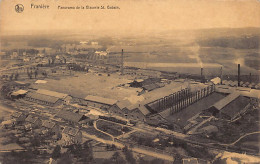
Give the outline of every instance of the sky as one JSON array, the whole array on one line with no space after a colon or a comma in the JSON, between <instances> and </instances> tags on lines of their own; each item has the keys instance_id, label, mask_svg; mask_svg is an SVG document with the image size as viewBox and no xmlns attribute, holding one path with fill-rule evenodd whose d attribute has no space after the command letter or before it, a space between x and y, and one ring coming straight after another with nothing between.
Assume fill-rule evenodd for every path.
<instances>
[{"instance_id":1,"label":"sky","mask_svg":"<svg viewBox=\"0 0 260 164\"><path fill-rule=\"evenodd\" d=\"M126 33L133 32L140 33L149 31L154 32L161 32L169 30L220 28L232 28L255 27L260 27L260 0L101 0L97 1L91 0L79 0L75 1L65 0L1 0L0 5L0 34L5 35L24 34L28 34L36 32L61 32L72 31L76 32L85 31L90 31L96 33L106 31ZM120 10L88 10L84 9L74 10L59 10L58 6L70 7L71 6L87 6L85 5L94 6L119 6ZM35 9L31 8L31 4L39 5L42 4L49 5L51 9ZM23 4L25 10L21 13L15 12L15 4Z\"/></svg>"}]
</instances>

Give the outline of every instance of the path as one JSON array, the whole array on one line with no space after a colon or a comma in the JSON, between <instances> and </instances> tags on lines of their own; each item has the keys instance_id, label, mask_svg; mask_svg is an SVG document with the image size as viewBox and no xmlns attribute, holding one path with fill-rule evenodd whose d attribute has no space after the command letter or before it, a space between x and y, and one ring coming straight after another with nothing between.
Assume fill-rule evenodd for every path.
<instances>
[{"instance_id":1,"label":"path","mask_svg":"<svg viewBox=\"0 0 260 164\"><path fill-rule=\"evenodd\" d=\"M256 131L258 132L254 132L248 133L240 137L235 141L229 144L221 144L219 145L228 146L232 146L236 144L238 142L245 137L250 135L257 134L259 133L260 135L260 131Z\"/></svg>"},{"instance_id":2,"label":"path","mask_svg":"<svg viewBox=\"0 0 260 164\"><path fill-rule=\"evenodd\" d=\"M97 123L96 125L97 121L94 121L93 124L93 126L96 130L109 136L113 139L112 140L113 142L115 137L112 135L97 128Z\"/></svg>"},{"instance_id":3,"label":"path","mask_svg":"<svg viewBox=\"0 0 260 164\"><path fill-rule=\"evenodd\" d=\"M127 148L135 152L143 154L150 156L154 156L152 157L163 159L163 160L174 161L174 159L172 155L168 155L154 152L139 148L129 148L131 147ZM111 145L113 144L117 147L123 149L121 148L125 147L125 145L121 143L116 142L108 140L105 140L97 137L93 135L90 135L83 131L83 133L82 133L84 137L92 139L102 143Z\"/></svg>"},{"instance_id":4,"label":"path","mask_svg":"<svg viewBox=\"0 0 260 164\"><path fill-rule=\"evenodd\" d=\"M213 116L209 117L208 119L204 120L196 126L189 131L188 132L187 134L194 134L199 127L200 127L207 122L214 118Z\"/></svg>"}]
</instances>

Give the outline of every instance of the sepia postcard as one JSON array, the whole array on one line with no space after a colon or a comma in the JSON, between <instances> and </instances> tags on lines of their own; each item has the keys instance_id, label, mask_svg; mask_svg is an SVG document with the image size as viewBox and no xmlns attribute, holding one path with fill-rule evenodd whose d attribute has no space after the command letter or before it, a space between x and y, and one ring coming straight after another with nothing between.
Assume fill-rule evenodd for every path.
<instances>
[{"instance_id":1,"label":"sepia postcard","mask_svg":"<svg viewBox=\"0 0 260 164\"><path fill-rule=\"evenodd\" d=\"M260 0L0 0L0 164L260 164L260 159L260 35Z\"/></svg>"}]
</instances>

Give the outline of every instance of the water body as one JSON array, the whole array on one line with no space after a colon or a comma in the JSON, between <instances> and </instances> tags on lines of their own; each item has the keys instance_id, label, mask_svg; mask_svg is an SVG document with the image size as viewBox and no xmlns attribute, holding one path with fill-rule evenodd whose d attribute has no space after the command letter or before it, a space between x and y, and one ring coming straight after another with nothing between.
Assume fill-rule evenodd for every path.
<instances>
[{"instance_id":1,"label":"water body","mask_svg":"<svg viewBox=\"0 0 260 164\"><path fill-rule=\"evenodd\" d=\"M125 66L134 67L145 69L151 69L155 70L172 72L185 73L196 74L200 74L201 68L201 64L199 63L157 63L139 62L125 62ZM215 74L219 74L220 70L220 67L223 65L212 63L203 63L203 65L204 73L210 75Z\"/></svg>"}]
</instances>

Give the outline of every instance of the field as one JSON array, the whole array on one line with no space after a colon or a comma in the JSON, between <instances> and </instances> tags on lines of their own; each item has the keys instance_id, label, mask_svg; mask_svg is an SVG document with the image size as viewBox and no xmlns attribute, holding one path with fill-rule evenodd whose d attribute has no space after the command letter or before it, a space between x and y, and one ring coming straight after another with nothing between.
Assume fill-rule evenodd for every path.
<instances>
[{"instance_id":1,"label":"field","mask_svg":"<svg viewBox=\"0 0 260 164\"><path fill-rule=\"evenodd\" d=\"M126 97L136 96L137 95L136 88L132 88L116 87L121 84L125 84L131 82L131 81L118 75L114 74L110 76L100 76L93 74L90 73L86 74L80 73L76 73L76 75L72 77L66 77L59 79L61 80L49 79L44 79L48 82L45 84L34 84L33 87L35 88L46 89L69 94L76 97L84 98L88 95L92 95L99 96L112 99L121 100L125 98Z\"/></svg>"},{"instance_id":2,"label":"field","mask_svg":"<svg viewBox=\"0 0 260 164\"><path fill-rule=\"evenodd\" d=\"M257 152L259 152L259 146L260 134L251 134L253 135L249 135L243 138L234 145L244 148L252 149L256 151Z\"/></svg>"},{"instance_id":3,"label":"field","mask_svg":"<svg viewBox=\"0 0 260 164\"><path fill-rule=\"evenodd\" d=\"M126 132L128 132L132 130L126 127L123 129L123 125L122 127L121 125L106 121L100 120L98 120L97 123L97 128L114 136L115 137L116 137L123 134L123 131Z\"/></svg>"}]
</instances>

